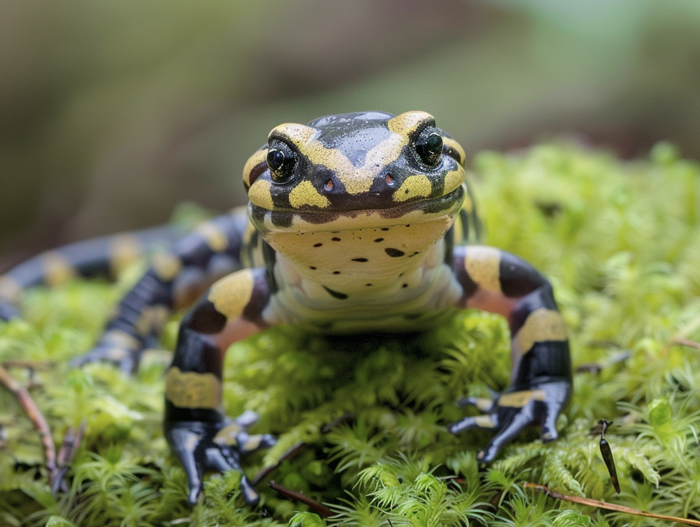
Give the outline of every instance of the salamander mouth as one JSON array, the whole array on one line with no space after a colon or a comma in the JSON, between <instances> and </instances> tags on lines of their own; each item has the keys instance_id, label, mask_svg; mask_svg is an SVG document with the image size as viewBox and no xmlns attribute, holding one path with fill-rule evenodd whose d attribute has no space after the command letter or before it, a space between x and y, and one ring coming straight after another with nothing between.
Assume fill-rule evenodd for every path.
<instances>
[{"instance_id":1,"label":"salamander mouth","mask_svg":"<svg viewBox=\"0 0 700 527\"><path fill-rule=\"evenodd\" d=\"M393 207L335 211L322 210L304 211L278 210L272 211L251 203L249 205L249 215L256 228L263 233L279 230L288 230L302 232L309 230L340 230L364 227L384 227L403 223L427 221L442 216L456 214L465 199L466 191L465 185L461 185L450 193L436 198L397 204Z\"/></svg>"}]
</instances>

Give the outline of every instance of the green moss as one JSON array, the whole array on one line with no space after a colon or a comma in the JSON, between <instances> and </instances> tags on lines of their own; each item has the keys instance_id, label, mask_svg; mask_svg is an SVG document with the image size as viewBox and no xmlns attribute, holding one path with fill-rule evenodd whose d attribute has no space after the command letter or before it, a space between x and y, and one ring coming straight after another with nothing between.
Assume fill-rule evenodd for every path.
<instances>
[{"instance_id":1,"label":"green moss","mask_svg":"<svg viewBox=\"0 0 700 527\"><path fill-rule=\"evenodd\" d=\"M255 510L242 505L237 474L210 477L206 485L207 501L192 509L186 505L186 478L161 436L162 373L169 359L168 353L148 353L136 378L127 378L107 364L70 370L67 359L89 348L113 302L140 270L134 268L116 285L76 282L54 291L34 290L24 295L24 320L0 325L0 361L33 360L36 369L11 367L12 375L27 386L49 420L55 441L60 444L66 429L87 421L85 440L67 474L68 490L52 498L43 464L40 439L12 396L0 389L0 421L4 445L0 451L0 525L142 526L147 525L329 525L392 525L612 526L657 524L625 515L600 512L523 491L522 481L540 482L560 491L671 515L700 517L700 351L679 341L700 341L700 168L661 143L646 161L622 162L609 153L556 142L513 154L482 153L473 161L479 200L489 242L529 260L550 277L571 333L574 364L601 364L600 373L576 373L574 400L559 423L563 435L557 442L543 446L535 430L518 438L491 466L479 468L474 456L489 436L474 430L454 438L443 426L473 411L454 408L454 401L465 394L483 396L506 387L509 376L508 332L500 317L478 312L454 313L433 330L420 336L323 339L283 326L232 346L226 358L225 406L231 416L251 408L262 416L255 431L278 434L278 445L245 460L245 471L251 476L300 440L311 447L283 464L272 475L277 483L331 506L336 515L324 520L262 486L263 506ZM606 435L618 464L622 493L615 495L591 429L600 418L615 421ZM356 419L323 435L319 428L348 411ZM174 321L162 341L167 348L173 345Z\"/></svg>"}]
</instances>

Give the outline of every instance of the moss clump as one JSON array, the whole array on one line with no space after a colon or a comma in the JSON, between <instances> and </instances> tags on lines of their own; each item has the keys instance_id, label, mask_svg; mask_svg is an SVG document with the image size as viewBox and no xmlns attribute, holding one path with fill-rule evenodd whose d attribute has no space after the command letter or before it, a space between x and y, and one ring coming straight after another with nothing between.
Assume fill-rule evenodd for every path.
<instances>
[{"instance_id":1,"label":"moss clump","mask_svg":"<svg viewBox=\"0 0 700 527\"><path fill-rule=\"evenodd\" d=\"M443 426L471 411L454 408L453 402L465 394L483 396L506 387L509 378L508 335L503 319L482 312L455 312L427 334L346 339L309 336L292 327L276 328L233 346L226 357L225 403L230 416L252 408L262 417L255 431L278 434L278 445L245 461L246 472L251 476L300 440L310 444L304 452L282 464L273 475L277 483L330 505L335 515L326 520L264 488L262 508L254 509L243 506L236 474L210 477L206 485L207 501L191 509L186 505L185 477L161 435L162 376L169 354L149 353L135 378L127 378L107 364L70 370L66 360L89 347L116 297L129 281L116 285L76 282L54 291L33 290L24 297L24 320L0 325L0 361L31 360L37 368L11 367L11 374L27 386L49 420L57 444L67 428L87 422L85 439L65 477L70 487L54 499L46 481L40 440L12 396L0 389L0 420L3 444L0 454L0 524L15 525L254 525L407 525L588 526L657 525L651 521L557 502L521 489L523 481L543 483L560 491L672 515L700 518L700 352L693 343L700 341L700 169L697 163L681 160L669 145L657 145L649 159L624 163L608 153L555 142L512 154L481 153L473 164L488 243L518 254L549 275L571 332L574 364L599 364L601 371L576 373L574 400L560 421L561 439L543 446L535 430L517 439L491 466L479 468L474 455L489 437L479 430L452 437ZM590 427L600 419L615 421L607 435L618 465L622 494L615 495ZM320 427L349 411L355 421L321 434ZM172 347L175 321L162 341Z\"/></svg>"}]
</instances>

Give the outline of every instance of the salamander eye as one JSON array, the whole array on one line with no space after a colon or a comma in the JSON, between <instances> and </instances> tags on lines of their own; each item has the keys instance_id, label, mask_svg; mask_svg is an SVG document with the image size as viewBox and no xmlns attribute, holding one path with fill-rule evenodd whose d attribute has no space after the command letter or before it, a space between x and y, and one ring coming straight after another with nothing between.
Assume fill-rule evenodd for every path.
<instances>
[{"instance_id":1,"label":"salamander eye","mask_svg":"<svg viewBox=\"0 0 700 527\"><path fill-rule=\"evenodd\" d=\"M443 140L441 135L432 128L428 128L420 134L416 140L415 145L416 152L422 162L429 166L436 166L439 162L441 158L443 146Z\"/></svg>"},{"instance_id":2,"label":"salamander eye","mask_svg":"<svg viewBox=\"0 0 700 527\"><path fill-rule=\"evenodd\" d=\"M296 156L294 151L287 145L281 142L276 142L271 144L266 158L267 164L271 171L271 177L274 182L283 183L289 180L293 174L293 171L296 164Z\"/></svg>"}]
</instances>

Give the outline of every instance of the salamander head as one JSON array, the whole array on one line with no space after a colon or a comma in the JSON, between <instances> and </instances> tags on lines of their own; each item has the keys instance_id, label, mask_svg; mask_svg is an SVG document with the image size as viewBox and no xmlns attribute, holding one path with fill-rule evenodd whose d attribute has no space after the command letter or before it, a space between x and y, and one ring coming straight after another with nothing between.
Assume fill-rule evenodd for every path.
<instances>
[{"instance_id":1,"label":"salamander head","mask_svg":"<svg viewBox=\"0 0 700 527\"><path fill-rule=\"evenodd\" d=\"M332 259L331 251L341 250L353 247L353 252L374 253L375 249L385 256L419 254L442 238L453 222L466 195L463 148L435 125L434 117L424 112L414 111L395 116L381 111L332 115L317 119L307 124L283 124L271 130L267 143L250 158L244 167L243 178L249 197L249 214L253 224L273 248L297 261L310 249L327 259ZM379 239L387 243L378 242L360 251L359 246Z\"/></svg>"}]
</instances>

